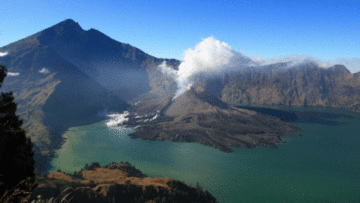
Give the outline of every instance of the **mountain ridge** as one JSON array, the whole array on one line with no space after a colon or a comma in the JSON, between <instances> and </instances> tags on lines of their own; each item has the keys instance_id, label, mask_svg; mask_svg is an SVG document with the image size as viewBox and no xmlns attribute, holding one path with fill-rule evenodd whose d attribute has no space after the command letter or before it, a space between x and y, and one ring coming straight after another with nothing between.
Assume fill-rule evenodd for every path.
<instances>
[{"instance_id":1,"label":"mountain ridge","mask_svg":"<svg viewBox=\"0 0 360 203\"><path fill-rule=\"evenodd\" d=\"M232 103L281 105L298 106L325 106L348 109L353 105L360 103L360 96L356 93L360 91L360 79L356 73L352 74L342 65L336 65L326 69L314 65L300 65L274 73L268 77L266 73L257 73L245 72L234 75L225 75L221 82L224 87L221 91L221 100Z\"/></svg>"},{"instance_id":2,"label":"mountain ridge","mask_svg":"<svg viewBox=\"0 0 360 203\"><path fill-rule=\"evenodd\" d=\"M175 59L159 59L144 52L128 44L119 42L92 28L86 31L82 29L80 25L71 19L68 19L37 33L29 37L28 41L40 40L42 44L53 48L64 58L77 66L85 73L121 98L129 102L163 96L170 95L176 92L177 86L174 79L162 73L157 66L165 61L167 65L176 70L181 62ZM305 106L303 105L318 106L328 106L353 110L352 106L359 105L359 99L353 92L359 91L360 77L357 77L360 73L351 73L345 66L338 64L326 69L320 68L314 63L300 64L287 68L292 61L255 67L233 72L236 76L226 73L214 79L199 80L195 85L206 89L223 101L231 103L249 103L260 104ZM317 89L316 91L305 90L301 85L306 85L310 88ZM339 90L326 92L335 88ZM225 81L224 77L231 81ZM245 85L242 81L248 81ZM334 84L340 81L340 85ZM304 75L296 77L294 75Z\"/></svg>"}]
</instances>

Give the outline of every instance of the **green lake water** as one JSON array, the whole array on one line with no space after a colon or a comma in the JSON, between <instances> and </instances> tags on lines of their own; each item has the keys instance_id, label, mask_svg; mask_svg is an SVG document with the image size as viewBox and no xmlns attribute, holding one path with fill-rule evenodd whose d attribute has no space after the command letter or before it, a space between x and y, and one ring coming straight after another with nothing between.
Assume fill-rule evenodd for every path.
<instances>
[{"instance_id":1,"label":"green lake water","mask_svg":"<svg viewBox=\"0 0 360 203\"><path fill-rule=\"evenodd\" d=\"M86 163L98 162L103 165L113 162L127 161L150 177L168 177L177 179L193 186L198 182L204 190L208 190L222 203L238 202L261 203L326 202L333 202L356 203L360 202L360 114L338 109L309 107L305 108L285 107L270 107L281 114L295 112L297 118L287 120L304 130L301 137L295 137L281 138L287 141L288 145L279 145L278 150L259 146L254 149L233 148L234 153L224 153L215 149L195 143L178 143L167 141L150 141L139 139L132 139L126 135L131 131L107 127L103 121L90 125L71 128L63 135L67 137L61 149L57 151L56 157L51 161L51 173L59 168L65 172L79 171Z\"/></svg>"}]
</instances>

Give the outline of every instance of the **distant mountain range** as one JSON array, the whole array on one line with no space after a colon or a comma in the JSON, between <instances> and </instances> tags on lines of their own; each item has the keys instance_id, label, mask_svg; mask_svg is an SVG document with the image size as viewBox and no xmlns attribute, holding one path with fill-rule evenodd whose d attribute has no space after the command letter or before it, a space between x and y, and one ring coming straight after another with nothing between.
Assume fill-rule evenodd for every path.
<instances>
[{"instance_id":1,"label":"distant mountain range","mask_svg":"<svg viewBox=\"0 0 360 203\"><path fill-rule=\"evenodd\" d=\"M24 122L24 127L32 138L38 150L50 156L62 141L61 133L69 127L94 122L100 112L122 111L130 106L127 102L131 103L136 101L171 95L175 93L177 87L175 81L170 77L164 74L156 67L163 62L177 71L181 61L174 59L163 59L152 56L130 45L116 41L94 29L85 31L74 20L68 19L42 31L1 48L0 51L10 53L0 58L0 62L13 74L5 79L2 91L13 91L16 101L19 105L19 112ZM327 69L322 68L313 63L309 63L286 68L287 63L278 63L260 67L251 67L230 73L224 73L211 79L199 79L194 85L203 88L224 102L231 103L287 105L302 106L326 106L344 108L360 112L360 73L351 74L344 65L336 65Z\"/></svg>"}]
</instances>

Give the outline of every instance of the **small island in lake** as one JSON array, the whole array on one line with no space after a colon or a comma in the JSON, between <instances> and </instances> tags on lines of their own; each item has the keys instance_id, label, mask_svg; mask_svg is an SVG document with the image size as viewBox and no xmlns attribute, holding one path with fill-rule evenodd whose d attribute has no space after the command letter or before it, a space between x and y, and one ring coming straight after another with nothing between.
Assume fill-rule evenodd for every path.
<instances>
[{"instance_id":1,"label":"small island in lake","mask_svg":"<svg viewBox=\"0 0 360 203\"><path fill-rule=\"evenodd\" d=\"M202 88L198 87L193 87L176 97L166 97L140 102L134 105L132 109L124 114L124 118L120 125L127 127L131 127L137 130L128 136L135 138L140 138L150 140L168 140L178 142L195 142L218 149L224 152L232 152L232 147L254 148L257 146L264 146L272 148L277 148L277 144L286 144L286 142L279 137L297 136L301 135L292 132L302 130L298 127L287 123L273 116L264 114L230 105L223 102Z\"/></svg>"}]
</instances>

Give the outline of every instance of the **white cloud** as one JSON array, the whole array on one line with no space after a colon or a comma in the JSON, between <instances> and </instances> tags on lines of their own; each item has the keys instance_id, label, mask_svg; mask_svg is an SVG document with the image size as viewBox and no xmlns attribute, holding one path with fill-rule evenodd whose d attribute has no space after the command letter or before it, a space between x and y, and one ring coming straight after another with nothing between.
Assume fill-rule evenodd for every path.
<instances>
[{"instance_id":1,"label":"white cloud","mask_svg":"<svg viewBox=\"0 0 360 203\"><path fill-rule=\"evenodd\" d=\"M46 74L50 73L50 72L47 68L43 67L40 71L39 69L39 73Z\"/></svg>"},{"instance_id":2,"label":"white cloud","mask_svg":"<svg viewBox=\"0 0 360 203\"><path fill-rule=\"evenodd\" d=\"M261 57L257 57L254 56L250 57L253 61L259 63L263 63L264 61Z\"/></svg>"},{"instance_id":3,"label":"white cloud","mask_svg":"<svg viewBox=\"0 0 360 203\"><path fill-rule=\"evenodd\" d=\"M262 65L268 65L276 63L286 62L290 62L288 66L288 68L301 64L307 63L309 62L313 62L317 64L321 67L326 67L328 64L321 60L321 59L309 56L303 55L290 55L288 56L281 56L273 58L264 58L260 61L258 62Z\"/></svg>"},{"instance_id":4,"label":"white cloud","mask_svg":"<svg viewBox=\"0 0 360 203\"><path fill-rule=\"evenodd\" d=\"M0 57L6 56L8 53L9 52L0 52Z\"/></svg>"},{"instance_id":5,"label":"white cloud","mask_svg":"<svg viewBox=\"0 0 360 203\"><path fill-rule=\"evenodd\" d=\"M9 72L8 71L7 76L17 76L21 74L17 72L16 72Z\"/></svg>"}]
</instances>

